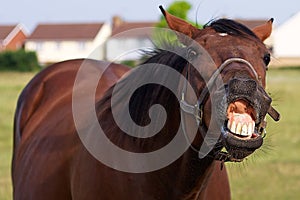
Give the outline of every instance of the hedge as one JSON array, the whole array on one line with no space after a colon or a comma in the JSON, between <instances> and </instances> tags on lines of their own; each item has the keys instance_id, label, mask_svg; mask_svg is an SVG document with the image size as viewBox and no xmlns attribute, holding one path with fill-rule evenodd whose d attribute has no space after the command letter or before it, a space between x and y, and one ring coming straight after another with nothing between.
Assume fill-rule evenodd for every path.
<instances>
[{"instance_id":1,"label":"hedge","mask_svg":"<svg viewBox=\"0 0 300 200\"><path fill-rule=\"evenodd\" d=\"M21 50L13 51L4 51L0 53L0 71L23 71L21 72L30 71L36 71L41 69L40 64L39 66L38 61L36 53L31 51L26 51L23 49L19 49Z\"/></svg>"}]
</instances>

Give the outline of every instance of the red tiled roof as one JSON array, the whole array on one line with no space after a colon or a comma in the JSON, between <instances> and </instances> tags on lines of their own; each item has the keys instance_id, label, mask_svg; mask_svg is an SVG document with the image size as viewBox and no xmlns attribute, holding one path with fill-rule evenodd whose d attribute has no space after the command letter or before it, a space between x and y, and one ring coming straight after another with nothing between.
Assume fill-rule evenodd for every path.
<instances>
[{"instance_id":1,"label":"red tiled roof","mask_svg":"<svg viewBox=\"0 0 300 200\"><path fill-rule=\"evenodd\" d=\"M152 31L148 29L147 28L151 27L155 27L155 24L158 22L123 22L122 24L112 29L112 36L118 37L118 34L122 33L119 37L149 37L152 35ZM129 31L133 29L138 29L137 31ZM141 28L145 28L147 29L143 29ZM127 31L129 32L126 32Z\"/></svg>"},{"instance_id":2,"label":"red tiled roof","mask_svg":"<svg viewBox=\"0 0 300 200\"><path fill-rule=\"evenodd\" d=\"M17 25L1 25L0 28L0 40L2 40L6 39L6 38L13 30L16 26Z\"/></svg>"},{"instance_id":3,"label":"red tiled roof","mask_svg":"<svg viewBox=\"0 0 300 200\"><path fill-rule=\"evenodd\" d=\"M31 40L71 40L90 39L94 39L100 30L103 25L103 23L87 23L85 24L42 24L38 25L28 39Z\"/></svg>"}]
</instances>

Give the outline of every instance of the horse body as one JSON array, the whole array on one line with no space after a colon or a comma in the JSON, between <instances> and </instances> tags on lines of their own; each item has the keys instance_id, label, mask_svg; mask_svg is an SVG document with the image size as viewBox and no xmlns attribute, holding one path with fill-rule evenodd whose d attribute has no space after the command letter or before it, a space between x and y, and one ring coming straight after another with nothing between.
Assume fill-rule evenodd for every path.
<instances>
[{"instance_id":1,"label":"horse body","mask_svg":"<svg viewBox=\"0 0 300 200\"><path fill-rule=\"evenodd\" d=\"M278 113L270 106L271 99L264 90L266 70L268 64L269 52L262 42L270 33L270 21L253 32L244 26L233 21L222 20L213 22L210 26L201 30L162 10L170 28L188 37L177 37L185 46L178 47L178 52L163 50L150 57L144 64L151 64L157 67L149 66L145 72L139 74L137 70L130 70L126 66L100 61L79 59L57 63L40 72L26 87L20 96L15 114L14 133L14 148L12 168L14 199L18 200L53 199L130 199L134 200L175 199L230 199L230 191L226 170L223 166L224 161L241 161L261 146L263 139L261 135L265 127L264 118L268 112L275 120ZM83 133L88 136L99 133L89 124L91 112L80 112L81 120L77 125L74 113L74 98L84 99L89 89L89 83L97 81L92 109L96 111L97 124L101 126L106 137L115 145L128 152L143 153L154 152L170 143L179 135L183 144L189 144L184 152L172 162L158 169L141 172L118 170L121 163L135 169L135 165L143 166L130 157L112 157L113 167L99 160L87 146L80 130L92 130ZM159 124L161 118L151 118L150 110L156 103L164 107L167 118L161 130L156 135L151 135L151 130L138 131L137 135L130 135L119 127L113 115L113 108L121 117L129 106L130 117L137 125L146 126L152 123ZM113 102L113 96L122 90L128 91L126 87L119 88L115 85L126 85L127 81L134 83L150 76L164 78L165 83L171 80L176 83L176 92L183 96L181 101L167 88L158 84L147 84L138 89L125 105L122 94ZM221 133L209 151L201 158L201 148L210 129L217 133ZM203 46L217 66L211 68L200 49L190 44L190 39ZM162 65L169 66L180 75L176 77L161 73ZM219 73L223 81L224 91L214 84ZM87 73L77 81L77 77L82 67L87 68ZM100 80L90 78L95 74L102 74ZM114 155L109 148L101 154ZM203 77L212 77L206 85ZM192 90L196 91L194 97L187 95ZM247 126L246 131L237 130L241 126ZM247 124L231 125L246 120ZM196 136L192 136L190 130L196 130ZM179 78L185 74L186 82ZM153 164L146 159L143 164ZM220 152L224 146L228 152ZM198 68L205 72L199 75ZM83 111L86 105L79 104ZM192 86L187 88L187 82ZM171 150L169 156L174 156ZM127 121L122 121L126 126Z\"/></svg>"},{"instance_id":2,"label":"horse body","mask_svg":"<svg viewBox=\"0 0 300 200\"><path fill-rule=\"evenodd\" d=\"M226 170L220 171L219 167L208 169L213 161L200 162L195 152L191 151L176 162L162 170L143 174L134 174L117 171L104 165L94 158L85 148L78 137L72 116L72 90L77 72L81 64L90 65L96 70L103 70L107 63L91 60L72 60L52 65L34 78L24 90L19 99L15 122L15 142L13 167L14 199L92 199L96 197L101 199L179 199L191 193L191 199L198 197L199 193L196 186L198 182L202 183L202 179L207 179L206 170L214 170L223 176L227 177ZM129 70L126 66L110 64L99 82L100 87L96 94L96 101L102 98L106 91ZM221 183L225 189L229 189L228 181ZM206 189L202 188L202 196ZM189 160L198 161L194 163ZM200 183L199 188L203 187Z\"/></svg>"},{"instance_id":3,"label":"horse body","mask_svg":"<svg viewBox=\"0 0 300 200\"><path fill-rule=\"evenodd\" d=\"M35 77L20 96L16 113L15 124L15 135L13 171L14 177L18 177L18 182L14 181L16 190L21 190L20 196L15 196L16 199L22 198L29 199L34 198L35 195L43 196L47 190L41 190L39 195L34 192L25 192L33 190L31 188L45 187L50 190L46 196L53 200L52 195L61 194L62 199L68 199L70 192L66 187L70 186L71 166L71 162L81 143L77 135L72 116L72 89L77 72L83 60L73 60L73 61L56 64L48 68ZM129 69L120 65L112 65L105 73L111 79L101 81L101 87L98 91L96 98L101 98L103 92L121 77ZM95 70L104 70L100 67L105 63L89 60L84 62L95 67ZM41 180L51 185L44 185ZM32 159L28 160L26 156L30 156ZM43 125L46 120L47 126ZM26 198L26 194L31 195ZM41 173L41 171L46 172L48 173ZM34 160L34 167L32 164Z\"/></svg>"}]
</instances>

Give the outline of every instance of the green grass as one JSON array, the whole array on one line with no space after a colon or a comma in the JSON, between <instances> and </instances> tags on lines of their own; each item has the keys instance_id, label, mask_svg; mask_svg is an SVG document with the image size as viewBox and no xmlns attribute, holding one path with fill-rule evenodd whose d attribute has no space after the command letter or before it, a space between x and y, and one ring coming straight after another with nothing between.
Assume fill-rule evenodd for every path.
<instances>
[{"instance_id":1,"label":"green grass","mask_svg":"<svg viewBox=\"0 0 300 200\"><path fill-rule=\"evenodd\" d=\"M33 73L4 72L0 72L0 200L8 200L12 199L12 194L11 196L12 191L10 173L11 158L12 146L12 133L13 117L16 104L18 96L20 92L25 85L31 78L33 75Z\"/></svg>"},{"instance_id":2,"label":"green grass","mask_svg":"<svg viewBox=\"0 0 300 200\"><path fill-rule=\"evenodd\" d=\"M227 164L231 184L232 196L234 200L261 199L300 199L300 100L300 70L287 69L289 70L270 70L268 73L268 91L272 93L275 107L280 111L282 118L280 122L276 123L268 118L268 133L263 148L242 163L231 163ZM11 161L12 141L12 129L13 115L17 98L21 90L33 75L33 73L2 72L0 75L0 200L12 199L11 194L10 165Z\"/></svg>"},{"instance_id":3,"label":"green grass","mask_svg":"<svg viewBox=\"0 0 300 200\"><path fill-rule=\"evenodd\" d=\"M278 69L268 71L268 90L273 98L273 104L281 114L281 120L277 123L268 118L267 136L262 150L259 150L244 163L240 164L234 163L228 165L229 174L233 199L237 200L242 199L291 199L300 199L300 100L300 70L287 69L283 70Z\"/></svg>"}]
</instances>

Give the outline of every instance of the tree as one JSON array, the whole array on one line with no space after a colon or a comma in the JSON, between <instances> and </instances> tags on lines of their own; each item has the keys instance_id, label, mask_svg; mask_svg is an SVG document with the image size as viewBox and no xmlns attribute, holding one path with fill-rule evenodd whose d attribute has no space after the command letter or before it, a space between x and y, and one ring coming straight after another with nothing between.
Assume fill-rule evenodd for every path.
<instances>
[{"instance_id":1,"label":"tree","mask_svg":"<svg viewBox=\"0 0 300 200\"><path fill-rule=\"evenodd\" d=\"M192 7L192 6L189 2L185 1L175 1L166 9L169 13L176 16L180 18L188 21L187 16L188 16L188 12ZM160 21L157 25L157 27L163 28L167 27L167 23L164 17L165 16L161 16Z\"/></svg>"},{"instance_id":2,"label":"tree","mask_svg":"<svg viewBox=\"0 0 300 200\"><path fill-rule=\"evenodd\" d=\"M153 42L157 48L161 48L167 46L170 44L177 45L181 45L178 40L176 34L170 31L167 31L160 28L167 28L168 26L166 21L163 15L162 15L159 22L156 24L156 28L152 37ZM185 1L175 1L169 6L168 6L166 10L171 14L180 18L200 28L201 26L196 25L196 24L188 19L188 12L191 10L192 6L189 2Z\"/></svg>"},{"instance_id":3,"label":"tree","mask_svg":"<svg viewBox=\"0 0 300 200\"><path fill-rule=\"evenodd\" d=\"M176 1L169 5L169 6L166 10L171 14L180 18L200 28L201 28L201 25L198 25L192 21L188 19L188 14L192 7L192 6L189 2L185 1ZM160 21L157 25L157 27L161 28L165 28L167 27L167 23L164 17L165 16L161 16Z\"/></svg>"}]
</instances>

